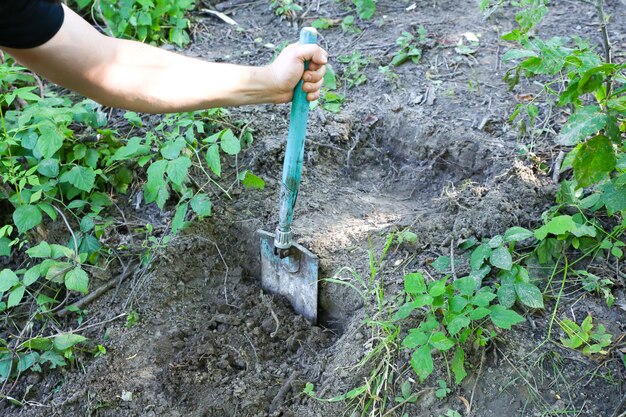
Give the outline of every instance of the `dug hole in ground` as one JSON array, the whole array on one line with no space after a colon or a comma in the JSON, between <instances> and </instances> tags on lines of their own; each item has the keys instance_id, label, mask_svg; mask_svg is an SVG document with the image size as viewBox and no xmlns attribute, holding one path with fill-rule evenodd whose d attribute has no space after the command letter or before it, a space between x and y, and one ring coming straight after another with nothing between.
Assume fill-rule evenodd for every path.
<instances>
[{"instance_id":1,"label":"dug hole in ground","mask_svg":"<svg viewBox=\"0 0 626 417\"><path fill-rule=\"evenodd\" d=\"M376 17L358 34L346 34L338 27L322 32L321 44L336 58L357 51L379 63L388 63L401 33L424 25L430 45L419 64L408 63L393 69L400 78L391 81L373 64L364 67L367 83L345 91L347 99L337 115L317 109L310 113L303 177L294 222L297 241L319 255L321 279L336 276L350 282L351 271L369 278L369 252L380 254L390 233L408 228L418 237L415 242L391 245L377 280L382 279L390 307L401 289L405 272L432 271L431 263L440 255L451 255L462 238L494 236L511 226L534 227L554 200L555 186L548 172L519 151L527 148L507 121L517 102L501 79L507 67L500 59L507 46L499 36L513 28L513 15L501 14L486 20L474 1L420 1L408 11L413 2L380 0ZM154 416L241 417L264 416L323 417L353 415L344 402L328 403L301 394L307 382L313 383L317 397L332 398L363 384L375 364L358 365L377 346L371 328L364 323L371 301L346 285L322 281L320 289L321 325L312 326L295 314L283 299L261 293L257 229L273 230L276 223L282 162L287 132L289 106L255 106L232 111L237 117L251 122L256 140L239 162L266 180L266 190L242 192L231 201L215 201L213 217L184 231L155 263L137 293L126 284L96 301L88 309L103 322L121 312L129 296L137 297L138 324L128 329L118 320L96 328L90 336L100 339L107 332L107 355L82 362L83 368L30 376L28 400L33 404L21 409L4 405L2 416ZM527 321L498 336L497 344L485 352L469 351L466 363L469 376L442 399L437 398L438 379L447 379L446 364L436 359L435 372L421 385L408 362L410 352L399 349L389 356L393 375L384 395L398 395L405 380L419 399L401 409L407 416L437 416L454 411L480 417L569 415L610 417L623 396L624 365L615 361L596 361L548 342L535 350L546 337L552 303L544 311L531 313ZM208 59L241 63L266 62L273 52L263 45L297 38L298 30L275 16L265 1L253 1L227 10L244 30L235 31L220 20L198 15L194 42L184 53ZM565 0L554 5L541 27L546 34L560 35L577 26L598 42L593 10ZM590 312L614 334L624 333L623 310L607 308L600 297L563 298L560 309L574 311L581 317ZM609 1L615 50L626 49L626 6ZM305 18L345 16L341 3L324 1ZM473 54L459 53L456 48L469 31L481 40ZM555 157L549 143L536 143L533 152L548 165ZM154 210L143 207L136 212L130 204L124 209L128 215L154 221ZM385 414L372 411L368 415L401 416L390 402Z\"/></svg>"}]
</instances>

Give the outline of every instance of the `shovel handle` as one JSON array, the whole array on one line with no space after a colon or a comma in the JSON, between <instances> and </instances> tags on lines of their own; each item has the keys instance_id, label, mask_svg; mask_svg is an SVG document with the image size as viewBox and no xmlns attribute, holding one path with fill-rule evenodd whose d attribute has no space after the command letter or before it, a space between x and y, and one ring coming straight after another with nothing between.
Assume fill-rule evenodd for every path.
<instances>
[{"instance_id":1,"label":"shovel handle","mask_svg":"<svg viewBox=\"0 0 626 417\"><path fill-rule=\"evenodd\" d=\"M309 103L306 98L306 94L301 87L304 81L300 80L294 90L290 116L289 130L283 167L279 214L279 223L276 230L274 244L277 249L288 249L292 244L292 235L291 226L301 178L306 130L309 108ZM317 44L317 32L315 28L306 27L301 30L299 44ZM308 62L304 62L304 70L308 69Z\"/></svg>"}]
</instances>

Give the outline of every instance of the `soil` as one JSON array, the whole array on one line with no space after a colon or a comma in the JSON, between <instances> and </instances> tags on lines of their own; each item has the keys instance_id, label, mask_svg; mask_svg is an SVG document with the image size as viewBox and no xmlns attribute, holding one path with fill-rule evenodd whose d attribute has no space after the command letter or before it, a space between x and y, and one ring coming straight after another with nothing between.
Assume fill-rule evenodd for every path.
<instances>
[{"instance_id":1,"label":"soil","mask_svg":"<svg viewBox=\"0 0 626 417\"><path fill-rule=\"evenodd\" d=\"M501 78L507 69L500 56L510 47L498 37L512 28L513 15L498 12L486 20L474 1L431 0L418 2L379 0L375 20L362 24L363 32L353 35L336 28L323 31L322 45L335 57L358 51L373 60L364 70L368 80L364 85L343 91L347 99L340 114L314 110L310 116L304 172L294 223L297 241L319 255L320 277L349 276L348 268L361 276L369 276L369 248L380 254L389 233L409 227L418 237L413 245L392 245L382 269L387 295L401 287L404 272L418 270L433 271L430 263L440 255L448 255L461 239L488 237L514 226L535 226L554 199L555 189L550 168L558 152L548 135L536 141L521 136L506 122L516 103L514 94L538 91L538 87L528 82L510 93ZM321 324L313 326L295 314L285 300L261 293L257 229L275 229L280 173L288 121L288 105L233 109L233 117L251 122L256 140L237 163L266 179L265 190L236 192L233 200L216 199L213 218L195 223L154 260L148 273L127 280L89 306L90 337L106 345L107 355L81 360L79 369L58 369L45 375L31 374L16 389L14 396L29 401L24 409L0 402L1 416L198 416L282 416L317 417L352 415L345 404L316 401L300 393L306 382L314 383L316 395L327 398L342 394L361 384L371 369L358 363L373 347L370 328L363 323L370 303L347 286L322 281L320 289ZM436 372L421 385L407 364L408 352L398 352L391 392L398 394L400 384L409 379L419 401L385 416L439 416L451 409L470 416L617 416L623 409L625 368L617 354L594 360L559 345L557 328L546 342L554 300L549 300L546 311L529 314L527 321L500 335L485 353L473 352L467 357L469 377L442 400L436 398L437 380L446 378L445 364L438 363ZM184 53L211 60L244 63L266 62L274 51L264 45L298 38L296 26L274 16L266 1L250 1L224 9L243 29L237 31L217 18L197 13L193 44ZM589 312L617 338L626 331L626 321L620 308L607 309L601 297L583 294L578 286L567 286L556 315L580 320ZM585 32L600 45L593 7L572 0L551 4L551 12L539 30L543 36ZM396 48L395 41L402 31L415 31L422 24L429 37L421 64L408 63L394 69L400 78L395 83L378 72L378 65L387 65ZM615 51L626 51L626 8L622 1L607 1ZM343 18L348 10L339 2L325 0L309 3L304 24L318 17ZM463 55L454 49L468 31L481 37L475 54ZM153 207L135 211L129 203L126 216L156 221ZM138 323L128 329L117 316L132 309L138 311ZM616 289L617 306L624 302L623 289Z\"/></svg>"}]
</instances>

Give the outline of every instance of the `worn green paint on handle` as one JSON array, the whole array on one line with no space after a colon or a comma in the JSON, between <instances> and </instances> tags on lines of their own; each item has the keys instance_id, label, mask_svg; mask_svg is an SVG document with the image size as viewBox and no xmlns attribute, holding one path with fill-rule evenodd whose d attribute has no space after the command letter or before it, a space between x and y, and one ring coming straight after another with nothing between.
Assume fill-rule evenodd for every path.
<instances>
[{"instance_id":1,"label":"worn green paint on handle","mask_svg":"<svg viewBox=\"0 0 626 417\"><path fill-rule=\"evenodd\" d=\"M283 249L291 246L291 227L301 178L307 122L309 109L309 103L306 98L306 93L302 89L302 79L294 89L290 118L289 130L283 167L282 182L280 199L279 222L276 243L280 233L288 239L280 245ZM307 27L301 30L299 44L317 44L317 32L315 28ZM308 62L304 62L304 68L308 69Z\"/></svg>"}]
</instances>

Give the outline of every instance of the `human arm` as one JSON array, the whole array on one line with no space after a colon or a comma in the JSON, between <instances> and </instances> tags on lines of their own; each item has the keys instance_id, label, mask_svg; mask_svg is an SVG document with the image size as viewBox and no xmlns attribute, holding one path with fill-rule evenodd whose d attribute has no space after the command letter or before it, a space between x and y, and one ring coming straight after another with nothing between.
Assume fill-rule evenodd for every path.
<instances>
[{"instance_id":1,"label":"human arm","mask_svg":"<svg viewBox=\"0 0 626 417\"><path fill-rule=\"evenodd\" d=\"M214 107L286 102L291 99L293 89L302 77L305 81L303 87L309 101L318 98L327 59L326 52L315 45L289 45L272 64L258 67L209 62L184 56L137 42L112 38L101 34L69 8L63 6L65 14L63 25L53 38L42 45L28 49L2 48L22 64L53 82L82 94L108 106L149 113L163 113L196 110ZM310 69L303 74L305 60L311 60Z\"/></svg>"}]
</instances>

